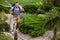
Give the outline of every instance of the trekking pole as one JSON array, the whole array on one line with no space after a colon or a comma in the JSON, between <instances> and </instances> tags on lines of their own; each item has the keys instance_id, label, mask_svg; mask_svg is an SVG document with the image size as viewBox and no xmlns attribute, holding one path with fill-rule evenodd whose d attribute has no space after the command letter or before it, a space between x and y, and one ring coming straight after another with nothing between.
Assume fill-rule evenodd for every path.
<instances>
[{"instance_id":1,"label":"trekking pole","mask_svg":"<svg viewBox=\"0 0 60 40\"><path fill-rule=\"evenodd\" d=\"M15 30L14 35L14 40L17 40L17 32Z\"/></svg>"},{"instance_id":2,"label":"trekking pole","mask_svg":"<svg viewBox=\"0 0 60 40\"><path fill-rule=\"evenodd\" d=\"M15 40L19 39L16 37L18 37L17 33L16 29L17 31L17 23L18 22L16 22L14 34L14 40ZM15 20L17 21L17 19Z\"/></svg>"},{"instance_id":3,"label":"trekking pole","mask_svg":"<svg viewBox=\"0 0 60 40\"><path fill-rule=\"evenodd\" d=\"M57 29L56 24L54 28L54 33L53 40L56 40Z\"/></svg>"}]
</instances>

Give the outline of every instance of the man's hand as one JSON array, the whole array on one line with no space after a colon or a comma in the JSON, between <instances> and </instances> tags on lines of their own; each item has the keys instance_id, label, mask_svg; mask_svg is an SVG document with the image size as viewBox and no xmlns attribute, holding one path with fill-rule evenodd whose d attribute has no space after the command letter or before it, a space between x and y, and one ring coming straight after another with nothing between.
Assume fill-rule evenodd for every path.
<instances>
[{"instance_id":1,"label":"man's hand","mask_svg":"<svg viewBox=\"0 0 60 40\"><path fill-rule=\"evenodd\" d=\"M24 12L24 8L23 9L22 7L21 12Z\"/></svg>"},{"instance_id":2,"label":"man's hand","mask_svg":"<svg viewBox=\"0 0 60 40\"><path fill-rule=\"evenodd\" d=\"M12 14L14 12L10 9L9 13Z\"/></svg>"}]
</instances>

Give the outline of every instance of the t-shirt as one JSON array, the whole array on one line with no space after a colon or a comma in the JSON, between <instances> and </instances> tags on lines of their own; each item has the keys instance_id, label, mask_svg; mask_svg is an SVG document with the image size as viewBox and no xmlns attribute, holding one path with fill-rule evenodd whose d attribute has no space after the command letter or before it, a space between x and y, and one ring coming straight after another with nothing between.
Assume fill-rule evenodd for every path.
<instances>
[{"instance_id":1,"label":"t-shirt","mask_svg":"<svg viewBox=\"0 0 60 40\"><path fill-rule=\"evenodd\" d=\"M22 9L22 7L23 6L19 5L20 9ZM11 7L11 9L12 11L14 7ZM19 9L19 8L18 7L18 9Z\"/></svg>"},{"instance_id":2,"label":"t-shirt","mask_svg":"<svg viewBox=\"0 0 60 40\"><path fill-rule=\"evenodd\" d=\"M13 10L13 8L14 8L13 15L20 15L20 11L22 9L22 5L21 7L20 4L18 8L15 7L15 8L13 7L11 7L11 10ZM19 8L20 6L20 9Z\"/></svg>"}]
</instances>

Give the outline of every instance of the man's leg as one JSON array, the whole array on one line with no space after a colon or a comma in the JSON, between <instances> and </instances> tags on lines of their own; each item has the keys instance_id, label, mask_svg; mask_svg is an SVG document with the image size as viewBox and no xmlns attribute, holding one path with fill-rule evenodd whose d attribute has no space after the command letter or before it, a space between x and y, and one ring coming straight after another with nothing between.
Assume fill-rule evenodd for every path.
<instances>
[{"instance_id":1,"label":"man's leg","mask_svg":"<svg viewBox=\"0 0 60 40\"><path fill-rule=\"evenodd\" d=\"M19 30L19 28L20 16L17 16L18 20L17 21L16 29Z\"/></svg>"},{"instance_id":2,"label":"man's leg","mask_svg":"<svg viewBox=\"0 0 60 40\"><path fill-rule=\"evenodd\" d=\"M18 18L18 22L20 22L20 16L16 17Z\"/></svg>"},{"instance_id":3,"label":"man's leg","mask_svg":"<svg viewBox=\"0 0 60 40\"><path fill-rule=\"evenodd\" d=\"M13 17L13 20L15 24L15 27L13 27L17 30L18 30L20 19L20 17L18 15L17 17Z\"/></svg>"},{"instance_id":4,"label":"man's leg","mask_svg":"<svg viewBox=\"0 0 60 40\"><path fill-rule=\"evenodd\" d=\"M16 19L17 17L14 16L13 19L14 23L14 27L13 25L14 29L13 29L15 32L16 28L16 24L17 26Z\"/></svg>"}]
</instances>

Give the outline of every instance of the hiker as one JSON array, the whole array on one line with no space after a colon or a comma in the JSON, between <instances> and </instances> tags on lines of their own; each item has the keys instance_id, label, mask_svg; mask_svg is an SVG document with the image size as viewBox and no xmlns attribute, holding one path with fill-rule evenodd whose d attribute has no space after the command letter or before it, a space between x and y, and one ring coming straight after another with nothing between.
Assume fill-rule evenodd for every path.
<instances>
[{"instance_id":1,"label":"hiker","mask_svg":"<svg viewBox=\"0 0 60 40\"><path fill-rule=\"evenodd\" d=\"M12 33L13 29L14 28L18 29L18 27L20 20L20 13L24 11L24 7L23 9L21 5L20 6L18 2L15 2L11 7L10 11L9 11L12 16L13 14L13 21L17 22L17 23L16 27L13 27L13 25L15 23L11 23L11 31Z\"/></svg>"}]
</instances>

